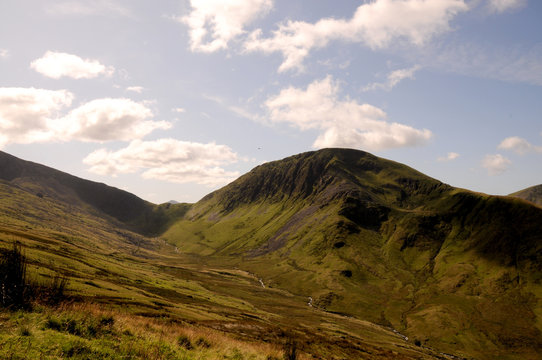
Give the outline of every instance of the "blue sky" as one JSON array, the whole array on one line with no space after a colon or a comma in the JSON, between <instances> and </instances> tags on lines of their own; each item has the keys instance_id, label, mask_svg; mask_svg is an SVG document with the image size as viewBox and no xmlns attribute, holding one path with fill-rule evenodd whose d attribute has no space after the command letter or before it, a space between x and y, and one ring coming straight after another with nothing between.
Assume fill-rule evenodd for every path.
<instances>
[{"instance_id":1,"label":"blue sky","mask_svg":"<svg viewBox=\"0 0 542 360\"><path fill-rule=\"evenodd\" d=\"M157 204L170 200L193 202L264 162L324 147L353 147L406 164L451 185L492 194L507 194L542 182L542 2L531 0L374 0L370 1L194 0L138 1L134 0L40 1L5 0L0 3L0 149L19 157L44 164L78 176L122 188Z\"/></svg>"}]
</instances>

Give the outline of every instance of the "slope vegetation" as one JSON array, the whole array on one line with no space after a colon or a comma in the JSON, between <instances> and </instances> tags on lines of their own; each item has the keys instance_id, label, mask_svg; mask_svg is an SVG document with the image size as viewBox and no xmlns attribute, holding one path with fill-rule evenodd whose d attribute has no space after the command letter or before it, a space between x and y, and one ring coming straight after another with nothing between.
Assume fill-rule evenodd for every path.
<instances>
[{"instance_id":1,"label":"slope vegetation","mask_svg":"<svg viewBox=\"0 0 542 360\"><path fill-rule=\"evenodd\" d=\"M54 359L64 358L153 359L326 359L430 359L443 358L437 350L418 346L384 326L319 310L309 305L310 300L306 296L263 284L254 274L198 254L186 253L158 237L146 237L134 221L157 208L130 194L2 154L0 189L0 264L4 264L4 255L18 243L27 260L28 279L34 284L49 284L60 276L67 279L66 302L57 307L36 303L31 311L8 311L0 308L0 358L12 359L29 358ZM180 203L179 207L162 205L167 222L181 215L189 207ZM108 196L120 202L109 206L98 200L90 199L87 189L98 199ZM132 210L138 206L142 214Z\"/></svg>"},{"instance_id":2,"label":"slope vegetation","mask_svg":"<svg viewBox=\"0 0 542 360\"><path fill-rule=\"evenodd\" d=\"M4 184L15 186L31 193L40 198L49 198L55 201L82 208L95 215L117 221L118 225L145 235L154 235L162 232L176 219L181 217L188 208L188 204L165 204L158 206L145 201L130 193L107 185L82 179L42 165L19 159L4 152L0 152L0 181L4 180Z\"/></svg>"},{"instance_id":3,"label":"slope vegetation","mask_svg":"<svg viewBox=\"0 0 542 360\"><path fill-rule=\"evenodd\" d=\"M281 288L306 298L310 305L317 309L378 323L405 334L417 344L464 356L483 359L534 357L542 346L542 307L539 301L542 295L542 210L518 199L489 196L451 187L403 165L359 151L343 149L327 149L305 153L259 166L229 185L209 195L193 206L183 218L162 235L183 253L205 255L207 264L241 268L256 274L266 286Z\"/></svg>"}]
</instances>

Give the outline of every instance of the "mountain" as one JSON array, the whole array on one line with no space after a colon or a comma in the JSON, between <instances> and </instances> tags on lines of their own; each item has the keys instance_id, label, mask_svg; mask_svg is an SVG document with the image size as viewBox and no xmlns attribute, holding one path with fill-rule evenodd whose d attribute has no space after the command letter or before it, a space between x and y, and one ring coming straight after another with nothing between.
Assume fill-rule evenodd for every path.
<instances>
[{"instance_id":1,"label":"mountain","mask_svg":"<svg viewBox=\"0 0 542 360\"><path fill-rule=\"evenodd\" d=\"M187 208L187 204L165 204L158 206L150 203L128 192L103 184L82 179L60 171L39 164L19 159L0 150L0 179L6 183L20 188L30 192L41 198L46 197L68 204L85 208L96 215L116 220L119 225L146 235L158 234L164 231L173 220L182 216Z\"/></svg>"},{"instance_id":2,"label":"mountain","mask_svg":"<svg viewBox=\"0 0 542 360\"><path fill-rule=\"evenodd\" d=\"M508 196L511 196L523 199L534 203L540 206L542 206L542 185L536 185L538 186L533 186L523 190L511 194Z\"/></svg>"},{"instance_id":3,"label":"mountain","mask_svg":"<svg viewBox=\"0 0 542 360\"><path fill-rule=\"evenodd\" d=\"M184 253L205 257L205 263L243 269L255 274L268 287L286 289L296 295L305 296L313 308L366 320L396 329L418 343L452 353L480 359L505 358L534 358L542 345L542 285L542 209L515 198L491 196L452 187L401 164L360 151L345 149L326 149L297 155L261 165L225 187L208 195L192 206L185 216L162 235Z\"/></svg>"},{"instance_id":4,"label":"mountain","mask_svg":"<svg viewBox=\"0 0 542 360\"><path fill-rule=\"evenodd\" d=\"M323 310L304 294L293 293L226 261L198 253L189 253L163 240L156 226L147 234L137 222L147 214L162 211L164 228L190 208L187 204L153 205L123 191L81 179L38 164L24 161L0 152L0 289L15 272L7 264L22 257L8 255L18 247L26 260L28 290L21 291L39 304L33 309L26 307L21 311L1 311L0 342L12 344L0 348L0 358L121 358L144 359L154 358L243 359L267 360L283 358L314 359L438 359L443 357L439 350L418 344L385 326ZM67 286L59 293L59 279L67 279ZM49 303L51 297L53 293L55 301L66 301L59 306ZM297 357L291 354L297 348Z\"/></svg>"},{"instance_id":5,"label":"mountain","mask_svg":"<svg viewBox=\"0 0 542 360\"><path fill-rule=\"evenodd\" d=\"M293 338L304 358L430 359L457 358L480 359L536 359L542 344L542 208L518 198L491 196L454 188L406 166L359 151L344 149L323 149L264 164L194 204L151 204L129 193L0 153L0 254L14 242L19 242L29 259L30 277L45 283L59 275L69 278L69 292L78 305L62 314L63 308L6 319L11 334L0 330L0 338L22 345L35 357L44 349L59 358L65 349L96 354L99 348L104 357L123 343L132 344L137 339L157 338L153 326L167 326L156 331L171 334L157 343L140 345L140 349L166 348L178 354L177 336L185 331L216 339L223 333L245 343L217 344L196 350L198 358L240 358L238 351L249 343L289 344ZM84 329L96 329L83 309L98 305L97 314L113 311L120 324L99 336ZM253 353L256 359L277 358L283 352L263 347ZM73 334L69 328L46 329L43 325L69 321L81 324ZM32 333L32 343L8 337ZM12 358L17 350L0 349L0 357ZM142 324L139 328L122 329L123 324ZM173 329L171 324L180 324L188 329ZM59 340L63 346L48 348ZM18 324L33 324L25 330Z\"/></svg>"}]
</instances>

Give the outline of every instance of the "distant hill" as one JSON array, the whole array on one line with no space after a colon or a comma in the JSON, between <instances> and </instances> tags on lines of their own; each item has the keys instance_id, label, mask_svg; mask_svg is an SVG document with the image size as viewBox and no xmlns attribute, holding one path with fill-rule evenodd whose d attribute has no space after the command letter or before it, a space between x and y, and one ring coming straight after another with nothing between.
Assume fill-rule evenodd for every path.
<instances>
[{"instance_id":1,"label":"distant hill","mask_svg":"<svg viewBox=\"0 0 542 360\"><path fill-rule=\"evenodd\" d=\"M6 184L19 187L34 194L39 197L48 197L75 206L85 207L96 215L111 217L130 229L146 235L158 234L164 230L173 218L179 218L187 210L187 205L179 204L180 205L164 204L159 206L148 202L130 193L104 184L82 179L60 171L35 163L19 159L4 152L0 152L0 180L4 180Z\"/></svg>"},{"instance_id":2,"label":"distant hill","mask_svg":"<svg viewBox=\"0 0 542 360\"><path fill-rule=\"evenodd\" d=\"M215 263L238 267L255 273L268 286L284 288L299 295L305 295L316 308L372 321L395 328L423 344L482 359L489 359L511 354L529 357L542 347L542 286L542 210L512 198L489 196L451 187L404 165L359 151L346 149L326 149L297 155L261 165L225 187L206 196L192 207L187 214L163 235L183 252L205 255Z\"/></svg>"},{"instance_id":3,"label":"distant hill","mask_svg":"<svg viewBox=\"0 0 542 360\"><path fill-rule=\"evenodd\" d=\"M540 206L542 206L542 185L536 185L538 186L533 186L523 190L510 194L510 196L521 198L528 201L532 202Z\"/></svg>"}]
</instances>

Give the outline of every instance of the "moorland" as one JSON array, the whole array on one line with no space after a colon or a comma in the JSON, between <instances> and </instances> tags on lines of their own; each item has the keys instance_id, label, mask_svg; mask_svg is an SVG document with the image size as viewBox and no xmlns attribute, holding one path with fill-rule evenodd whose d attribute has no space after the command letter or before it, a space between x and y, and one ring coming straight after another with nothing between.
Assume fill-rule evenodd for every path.
<instances>
[{"instance_id":1,"label":"moorland","mask_svg":"<svg viewBox=\"0 0 542 360\"><path fill-rule=\"evenodd\" d=\"M536 187L506 196L492 196L450 186L399 163L350 149L323 149L263 164L194 204L167 203L158 205L146 202L133 194L0 153L0 278L2 289L20 289L16 292L3 292L3 308L0 312L0 357L10 359L365 359L537 359L542 345L542 212ZM13 273L22 275L13 281Z\"/></svg>"}]
</instances>

